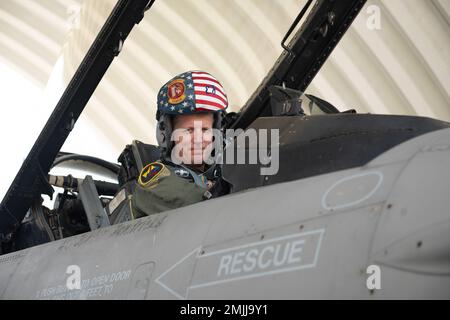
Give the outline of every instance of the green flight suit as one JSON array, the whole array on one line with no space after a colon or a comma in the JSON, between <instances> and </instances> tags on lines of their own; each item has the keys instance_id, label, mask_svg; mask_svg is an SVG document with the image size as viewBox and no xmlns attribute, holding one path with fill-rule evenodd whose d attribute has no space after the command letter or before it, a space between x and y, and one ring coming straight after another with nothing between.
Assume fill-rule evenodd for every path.
<instances>
[{"instance_id":1,"label":"green flight suit","mask_svg":"<svg viewBox=\"0 0 450 320\"><path fill-rule=\"evenodd\" d=\"M137 218L185 206L199 202L203 200L203 196L207 190L201 183L197 183L192 179L184 178L176 174L176 168L160 162L154 162L144 167L138 179L138 182L131 200L132 218Z\"/></svg>"}]
</instances>

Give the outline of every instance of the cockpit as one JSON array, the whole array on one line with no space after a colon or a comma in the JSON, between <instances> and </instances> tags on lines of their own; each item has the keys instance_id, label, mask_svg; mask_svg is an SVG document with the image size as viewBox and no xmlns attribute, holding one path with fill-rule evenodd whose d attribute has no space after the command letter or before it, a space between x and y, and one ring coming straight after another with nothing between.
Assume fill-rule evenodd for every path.
<instances>
[{"instance_id":1,"label":"cockpit","mask_svg":"<svg viewBox=\"0 0 450 320\"><path fill-rule=\"evenodd\" d=\"M425 133L449 127L447 122L422 117L363 114L357 114L357 107L335 106L316 93L310 93L310 83L364 5L364 1L354 1L340 7L332 1L308 1L294 20L281 43L282 53L246 103L228 113L222 123L224 156L220 164L221 177L219 187L206 201L213 201L219 197L231 195L248 190L362 166L396 145ZM153 142L140 139L130 140L117 158L117 162L107 161L97 157L61 151L61 148L91 96L116 55L129 54L133 57L134 41L129 52L122 52L127 36L136 23L141 23L145 11L151 8L154 1L119 1L89 50L62 97L2 203L0 213L0 239L3 243L2 253L15 251L47 242L65 238L135 219L129 202L139 174L145 166L159 158L161 151ZM122 113L123 118L137 120L136 128L147 128L142 113L127 105L131 111ZM99 88L107 93L109 102L123 94L107 86ZM133 69L120 65L111 72L119 72L133 78ZM108 122L109 116L100 112L94 116L104 119L103 127L114 126L114 121ZM60 167L69 168L69 173L56 173ZM41 195L53 197L52 201L43 202ZM266 136L254 136L251 132L264 132ZM152 17L157 21L162 20L158 12ZM159 33L156 29L152 39L158 38ZM177 12L178 8L165 8ZM242 8L242 12L248 12L248 8ZM125 81L122 86L131 86ZM238 157L245 159L241 164ZM301 28L296 27L303 20ZM303 19L308 11L308 19ZM136 92L136 87L128 92ZM152 67L158 69L156 62Z\"/></svg>"}]
</instances>

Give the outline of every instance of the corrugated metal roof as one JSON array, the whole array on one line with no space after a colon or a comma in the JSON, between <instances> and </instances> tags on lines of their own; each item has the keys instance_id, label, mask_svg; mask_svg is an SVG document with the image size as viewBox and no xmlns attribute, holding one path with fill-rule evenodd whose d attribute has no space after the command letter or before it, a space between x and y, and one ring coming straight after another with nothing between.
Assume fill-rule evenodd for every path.
<instances>
[{"instance_id":1,"label":"corrugated metal roof","mask_svg":"<svg viewBox=\"0 0 450 320\"><path fill-rule=\"evenodd\" d=\"M282 51L280 41L306 1L290 0L198 0L192 1L166 0L156 2L144 19L127 40L123 52L113 64L88 105L85 117L94 125L103 131L118 152L134 138L154 143L154 121L157 90L172 76L189 69L204 69L215 75L223 84L228 94L232 110L236 110L245 103ZM341 110L354 108L359 112L420 115L450 121L450 0L402 0L390 1L370 0L310 87L309 91L336 105ZM60 56L64 57L64 77L68 81L114 5L114 0L2 0L0 4L0 59L26 75L42 87L46 85L53 67ZM376 18L377 9L380 14L380 26L373 30L368 27Z\"/></svg>"}]
</instances>

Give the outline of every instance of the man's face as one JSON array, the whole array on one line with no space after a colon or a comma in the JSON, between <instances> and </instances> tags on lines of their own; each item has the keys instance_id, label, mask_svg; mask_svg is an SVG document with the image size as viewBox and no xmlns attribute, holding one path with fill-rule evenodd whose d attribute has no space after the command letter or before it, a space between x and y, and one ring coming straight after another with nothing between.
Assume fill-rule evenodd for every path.
<instances>
[{"instance_id":1,"label":"man's face","mask_svg":"<svg viewBox=\"0 0 450 320\"><path fill-rule=\"evenodd\" d=\"M209 113L201 114L181 115L175 117L173 123L173 134L172 138L175 142L176 156L181 158L184 164L196 166L201 166L211 150L213 138L213 114Z\"/></svg>"}]
</instances>

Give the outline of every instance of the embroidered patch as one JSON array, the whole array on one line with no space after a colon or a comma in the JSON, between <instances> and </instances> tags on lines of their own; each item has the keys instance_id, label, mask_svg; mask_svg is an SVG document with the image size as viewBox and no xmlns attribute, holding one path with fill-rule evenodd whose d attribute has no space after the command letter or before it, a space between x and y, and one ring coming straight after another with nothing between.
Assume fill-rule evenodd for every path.
<instances>
[{"instance_id":1,"label":"embroidered patch","mask_svg":"<svg viewBox=\"0 0 450 320\"><path fill-rule=\"evenodd\" d=\"M164 172L165 166L161 163L157 162L153 162L145 166L142 170L139 176L138 181L139 185L143 187L144 187L148 186L151 182L156 180L160 175L163 170Z\"/></svg>"},{"instance_id":2,"label":"embroidered patch","mask_svg":"<svg viewBox=\"0 0 450 320\"><path fill-rule=\"evenodd\" d=\"M184 79L176 79L169 84L167 88L168 92L168 102L171 104L178 104L184 101L186 97L185 92L185 88Z\"/></svg>"}]
</instances>

